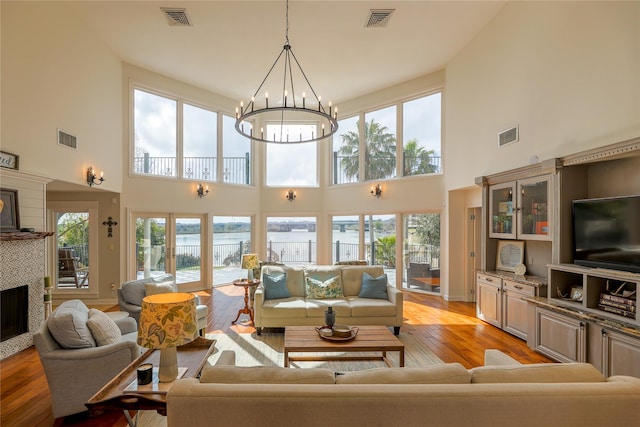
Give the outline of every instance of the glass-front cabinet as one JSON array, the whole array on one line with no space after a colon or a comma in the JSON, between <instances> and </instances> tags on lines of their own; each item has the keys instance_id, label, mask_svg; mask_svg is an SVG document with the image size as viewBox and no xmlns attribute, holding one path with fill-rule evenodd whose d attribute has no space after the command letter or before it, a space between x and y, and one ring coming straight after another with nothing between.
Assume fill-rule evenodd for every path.
<instances>
[{"instance_id":1,"label":"glass-front cabinet","mask_svg":"<svg viewBox=\"0 0 640 427\"><path fill-rule=\"evenodd\" d=\"M491 186L489 191L490 219L490 237L495 238L512 239L551 240L550 199L550 179L549 175L499 184Z\"/></svg>"}]
</instances>

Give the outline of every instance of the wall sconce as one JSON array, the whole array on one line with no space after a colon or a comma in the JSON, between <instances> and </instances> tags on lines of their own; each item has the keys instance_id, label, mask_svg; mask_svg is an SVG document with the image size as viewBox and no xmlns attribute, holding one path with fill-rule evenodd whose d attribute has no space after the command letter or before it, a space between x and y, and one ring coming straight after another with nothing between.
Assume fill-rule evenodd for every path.
<instances>
[{"instance_id":1,"label":"wall sconce","mask_svg":"<svg viewBox=\"0 0 640 427\"><path fill-rule=\"evenodd\" d=\"M196 189L198 197L202 198L207 195L208 195L209 191L208 186L205 187L204 188L202 184L198 184Z\"/></svg>"},{"instance_id":2,"label":"wall sconce","mask_svg":"<svg viewBox=\"0 0 640 427\"><path fill-rule=\"evenodd\" d=\"M374 186L371 186L371 191L370 191L372 195L378 198L381 196L382 192L382 185L380 184L378 184Z\"/></svg>"},{"instance_id":3,"label":"wall sconce","mask_svg":"<svg viewBox=\"0 0 640 427\"><path fill-rule=\"evenodd\" d=\"M286 199L291 202L293 202L296 198L296 193L294 190L290 189L285 193L285 195Z\"/></svg>"},{"instance_id":4,"label":"wall sconce","mask_svg":"<svg viewBox=\"0 0 640 427\"><path fill-rule=\"evenodd\" d=\"M87 170L87 183L88 183L90 187L94 185L99 185L104 181L103 172L100 173L100 178L97 178L97 176L95 170L90 166Z\"/></svg>"}]
</instances>

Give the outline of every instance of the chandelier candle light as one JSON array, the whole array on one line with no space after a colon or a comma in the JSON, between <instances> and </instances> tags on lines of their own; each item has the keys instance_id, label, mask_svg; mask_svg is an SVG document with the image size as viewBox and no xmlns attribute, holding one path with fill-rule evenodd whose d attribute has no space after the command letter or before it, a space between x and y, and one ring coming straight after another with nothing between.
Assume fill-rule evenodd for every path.
<instances>
[{"instance_id":1,"label":"chandelier candle light","mask_svg":"<svg viewBox=\"0 0 640 427\"><path fill-rule=\"evenodd\" d=\"M289 42L288 33L289 26L288 13L289 9L287 0L286 5L286 17L285 44L260 85L245 107L243 100L236 109L236 119L235 128L242 135L253 140L268 143L278 143L283 144L313 142L329 137L338 130L337 113L338 108L329 102L327 111L322 103L321 98L313 88L296 57ZM316 132L311 132L311 136L301 133L294 135L284 132L284 126L294 121L309 121L317 123L320 129ZM275 105L269 106L269 91L264 91L264 104L259 104L256 98L265 88L276 87L276 92L282 95L281 101ZM284 76L281 87L270 86L270 75L280 62L282 63ZM254 125L253 120L259 121L261 126L266 122L276 122L280 129L271 135L265 135L264 127L260 128L260 132L254 132ZM314 97L310 99L310 108L307 108L307 91ZM296 89L301 87L306 90L301 92L301 98L297 94ZM294 85L294 78L300 85ZM245 127L245 121L250 122Z\"/></svg>"},{"instance_id":2,"label":"chandelier candle light","mask_svg":"<svg viewBox=\"0 0 640 427\"><path fill-rule=\"evenodd\" d=\"M158 377L159 382L170 382L178 377L177 354L177 347L193 341L197 336L197 322L195 298L193 294L185 293L165 293L147 296L143 298L139 324L137 343L145 348L160 349L160 357Z\"/></svg>"}]
</instances>

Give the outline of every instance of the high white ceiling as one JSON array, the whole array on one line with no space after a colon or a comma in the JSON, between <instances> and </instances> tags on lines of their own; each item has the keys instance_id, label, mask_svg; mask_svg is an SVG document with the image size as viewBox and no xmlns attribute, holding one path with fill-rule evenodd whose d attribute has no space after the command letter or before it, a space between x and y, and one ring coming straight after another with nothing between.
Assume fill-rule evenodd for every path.
<instances>
[{"instance_id":1,"label":"high white ceiling","mask_svg":"<svg viewBox=\"0 0 640 427\"><path fill-rule=\"evenodd\" d=\"M289 4L289 36L290 44L315 90L326 99L337 103L442 69L500 10L507 1L391 1L291 0ZM255 92L285 42L285 0L175 1L89 1L61 2L60 7L69 8L69 12L88 25L124 61L197 86L234 99L247 99ZM189 27L170 26L160 7L184 8L193 26ZM379 28L364 28L371 9L395 9L386 26Z\"/></svg>"}]
</instances>

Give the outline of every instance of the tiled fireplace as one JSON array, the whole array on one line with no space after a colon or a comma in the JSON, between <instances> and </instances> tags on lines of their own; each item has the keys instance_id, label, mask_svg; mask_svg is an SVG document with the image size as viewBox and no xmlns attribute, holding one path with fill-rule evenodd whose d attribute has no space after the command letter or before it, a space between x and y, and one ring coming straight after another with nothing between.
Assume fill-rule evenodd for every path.
<instances>
[{"instance_id":1,"label":"tiled fireplace","mask_svg":"<svg viewBox=\"0 0 640 427\"><path fill-rule=\"evenodd\" d=\"M45 274L45 238L17 240L0 240L0 291L11 289L26 285L28 286L28 331L24 333L0 342L0 359L4 359L33 345L33 334L44 320L43 287L43 278Z\"/></svg>"}]
</instances>

